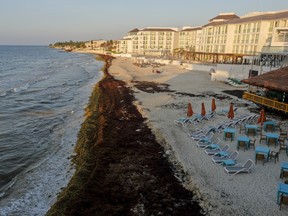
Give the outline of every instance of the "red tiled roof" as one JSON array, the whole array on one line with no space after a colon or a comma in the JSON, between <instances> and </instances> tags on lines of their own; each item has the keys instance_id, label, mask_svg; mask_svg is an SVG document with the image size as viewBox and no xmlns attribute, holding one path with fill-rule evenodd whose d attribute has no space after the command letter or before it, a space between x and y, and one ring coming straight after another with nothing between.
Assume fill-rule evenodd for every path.
<instances>
[{"instance_id":1,"label":"red tiled roof","mask_svg":"<svg viewBox=\"0 0 288 216\"><path fill-rule=\"evenodd\" d=\"M284 92L288 92L288 84L287 86L288 80L288 66L269 72L265 73L261 75L242 80L242 82L246 83L250 85L262 87L266 88L270 90L274 90Z\"/></svg>"}]
</instances>

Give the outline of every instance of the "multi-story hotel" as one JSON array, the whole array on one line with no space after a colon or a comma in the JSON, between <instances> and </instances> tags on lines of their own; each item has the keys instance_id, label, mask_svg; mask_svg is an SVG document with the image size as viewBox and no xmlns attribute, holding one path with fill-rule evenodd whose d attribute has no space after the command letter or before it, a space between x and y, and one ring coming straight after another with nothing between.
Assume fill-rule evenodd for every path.
<instances>
[{"instance_id":1,"label":"multi-story hotel","mask_svg":"<svg viewBox=\"0 0 288 216\"><path fill-rule=\"evenodd\" d=\"M177 48L178 40L178 28L153 28L149 27L144 29L134 29L128 33L128 35L124 39L119 41L118 46L118 51L123 53L126 49L130 51L128 47L131 46L131 54L150 55L157 56L161 56L169 54L172 54L174 49Z\"/></svg>"},{"instance_id":2,"label":"multi-story hotel","mask_svg":"<svg viewBox=\"0 0 288 216\"><path fill-rule=\"evenodd\" d=\"M286 53L288 50L288 10L283 11L269 12L256 12L240 17L233 13L222 13L215 17L209 20L208 24L198 27L187 27L180 30L173 28L155 28L135 29L129 32L125 38L119 41L117 49L118 52L142 55L153 55L164 56L171 55L180 50L185 51L189 58L189 54L194 53L194 55L190 55L195 57L195 53L200 55L197 59L211 61L211 59L219 61L223 61L236 56L236 62L240 56L242 61L242 56L254 56L260 53Z\"/></svg>"},{"instance_id":3,"label":"multi-story hotel","mask_svg":"<svg viewBox=\"0 0 288 216\"><path fill-rule=\"evenodd\" d=\"M202 31L202 27L189 27L185 28L185 26L183 29L179 31L179 40L178 47L176 48L183 49L189 51L194 51L194 52L199 50L200 39Z\"/></svg>"}]
</instances>

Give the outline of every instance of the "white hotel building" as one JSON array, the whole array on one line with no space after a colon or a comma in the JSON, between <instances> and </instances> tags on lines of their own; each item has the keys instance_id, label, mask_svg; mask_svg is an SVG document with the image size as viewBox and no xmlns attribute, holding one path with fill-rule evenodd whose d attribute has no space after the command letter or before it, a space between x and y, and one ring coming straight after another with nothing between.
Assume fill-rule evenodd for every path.
<instances>
[{"instance_id":1,"label":"white hotel building","mask_svg":"<svg viewBox=\"0 0 288 216\"><path fill-rule=\"evenodd\" d=\"M233 13L223 13L209 20L209 23L199 27L192 27L180 29L174 28L155 28L135 29L129 32L126 37L118 42L117 52L126 53L141 55L146 55L163 56L172 55L175 50L183 50L187 52L218 54L245 55L250 56L265 52L266 53L288 53L288 10L283 11L269 12L256 12L240 17Z\"/></svg>"}]
</instances>

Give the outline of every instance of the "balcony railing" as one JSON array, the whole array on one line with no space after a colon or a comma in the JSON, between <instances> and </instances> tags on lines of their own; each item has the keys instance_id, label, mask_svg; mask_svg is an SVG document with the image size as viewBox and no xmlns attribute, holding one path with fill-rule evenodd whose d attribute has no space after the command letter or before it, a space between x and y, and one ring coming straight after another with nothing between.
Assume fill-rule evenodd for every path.
<instances>
[{"instance_id":1,"label":"balcony railing","mask_svg":"<svg viewBox=\"0 0 288 216\"><path fill-rule=\"evenodd\" d=\"M288 104L271 99L266 98L261 96L259 96L255 94L247 92L244 92L243 97L243 99L245 99L264 106L274 109L288 113Z\"/></svg>"}]
</instances>

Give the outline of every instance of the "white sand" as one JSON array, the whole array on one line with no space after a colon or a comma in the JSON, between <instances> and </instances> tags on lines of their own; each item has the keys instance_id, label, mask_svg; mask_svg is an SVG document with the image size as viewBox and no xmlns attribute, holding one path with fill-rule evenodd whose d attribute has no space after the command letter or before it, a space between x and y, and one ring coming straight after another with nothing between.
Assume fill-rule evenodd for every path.
<instances>
[{"instance_id":1,"label":"white sand","mask_svg":"<svg viewBox=\"0 0 288 216\"><path fill-rule=\"evenodd\" d=\"M223 166L214 164L210 156L206 155L203 149L198 149L195 142L186 134L197 127L201 128L206 125L214 125L220 122L227 121L227 117L218 115L211 121L207 121L196 126L186 128L174 124L174 120L178 118L186 116L186 109L188 102L191 102L194 112L200 113L201 106L201 102L205 103L207 111L210 110L212 97L211 95L215 93L228 96L222 90L234 90L235 88L223 83L210 81L210 76L208 72L192 71L184 70L176 66L163 66L158 69L163 72L159 74L152 72L152 67L146 68L140 68L132 64L131 59L120 58L115 59L109 71L115 78L123 80L135 91L135 96L137 100L136 104L143 115L159 140L163 144L170 159L174 160L175 164L180 164L187 174L184 185L189 189L197 192L198 200L209 215L288 215L288 206L284 206L281 211L276 203L278 182L281 182L280 176L280 166L283 161L288 161L286 154L282 151L280 155L280 162L275 163L271 160L263 166L261 162L256 165L254 165L250 174L227 175L224 171ZM133 86L136 84L131 81L150 81L169 84L169 89L176 92L150 93L142 92ZM217 110L219 111L224 108L228 108L230 101L241 107L237 111L236 116L245 113L250 113L247 107L241 106L245 104L252 104L232 96L232 99L216 100ZM242 164L248 159L254 160L254 149L244 151L240 148L237 161ZM221 139L221 145L230 144L230 152L236 150L236 141L223 141L223 132L215 135ZM197 97L185 96L175 93L180 92L194 94L204 94L206 97ZM259 137L257 137L256 145L259 145ZM235 136L238 136L239 129ZM273 146L270 150L274 150Z\"/></svg>"}]
</instances>

